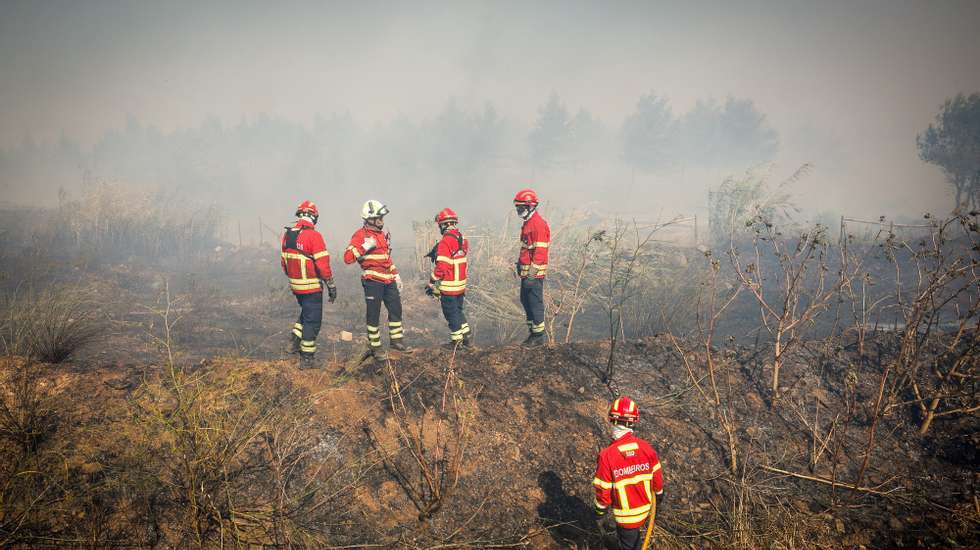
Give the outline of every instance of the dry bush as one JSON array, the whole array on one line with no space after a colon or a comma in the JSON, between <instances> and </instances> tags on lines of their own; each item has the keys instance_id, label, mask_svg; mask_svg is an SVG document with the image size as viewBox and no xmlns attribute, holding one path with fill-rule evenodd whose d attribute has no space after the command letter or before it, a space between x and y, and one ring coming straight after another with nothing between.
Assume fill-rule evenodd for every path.
<instances>
[{"instance_id":1,"label":"dry bush","mask_svg":"<svg viewBox=\"0 0 980 550\"><path fill-rule=\"evenodd\" d=\"M145 468L158 476L158 504L163 538L176 546L222 544L222 540L239 545L271 545L284 548L321 546L346 539L349 500L369 465L341 460L338 446L342 444L337 436L325 432L314 420L312 405L315 397L293 387L285 377L238 370L225 376L207 367L193 372L159 372L145 381L132 403L134 421L140 430L133 452L144 459Z\"/></svg>"},{"instance_id":2,"label":"dry bush","mask_svg":"<svg viewBox=\"0 0 980 550\"><path fill-rule=\"evenodd\" d=\"M62 192L57 210L46 214L44 225L33 226L31 238L38 242L52 243L46 253L56 253L68 258L74 258L83 266L104 261L121 262L133 257L140 258L145 262L155 263L164 258L188 259L202 257L214 249L217 244L222 221L219 211L215 206L191 208L178 194L135 190L122 185L99 184L86 188L78 199L72 199Z\"/></svg>"},{"instance_id":3,"label":"dry bush","mask_svg":"<svg viewBox=\"0 0 980 550\"><path fill-rule=\"evenodd\" d=\"M450 505L452 496L459 482L460 470L469 442L475 406L456 377L451 364L447 372L441 404L428 404L416 393L418 409L414 411L407 405L395 372L389 361L387 365L388 385L388 403L391 409L397 448L391 448L378 436L377 429L365 424L364 429L371 444L381 454L386 469L399 485L417 510L419 522L425 522Z\"/></svg>"},{"instance_id":4,"label":"dry bush","mask_svg":"<svg viewBox=\"0 0 980 550\"><path fill-rule=\"evenodd\" d=\"M20 289L0 301L0 341L3 345L5 355L15 355L32 358L45 363L59 363L70 358L83 347L96 341L107 327L99 315L99 306L91 289L79 286L57 286L40 291L29 289Z\"/></svg>"},{"instance_id":5,"label":"dry bush","mask_svg":"<svg viewBox=\"0 0 980 550\"><path fill-rule=\"evenodd\" d=\"M63 459L51 444L59 425L59 394L43 387L38 372L39 366L29 361L4 360L0 368L2 379L0 386L0 547L38 542L59 532L57 515L49 512L63 506L67 498L68 473L63 466Z\"/></svg>"},{"instance_id":6,"label":"dry bush","mask_svg":"<svg viewBox=\"0 0 980 550\"><path fill-rule=\"evenodd\" d=\"M229 370L204 365L191 368L184 365L171 337L181 319L179 300L170 296L167 284L158 309L150 311L160 318L149 336L161 350L165 364L146 377L131 400L131 416L136 429L128 462L145 472L142 494L153 502L152 530L163 541L176 546L241 545L269 545L285 548L316 547L349 540L350 499L372 463L340 457L340 437L324 430L315 420L313 406L319 396L293 386L288 378L280 374L240 368Z\"/></svg>"},{"instance_id":7,"label":"dry bush","mask_svg":"<svg viewBox=\"0 0 980 550\"><path fill-rule=\"evenodd\" d=\"M800 345L808 330L815 325L819 316L830 308L831 302L860 272L861 266L858 262L843 266L834 275L829 268L831 245L824 227L818 224L800 233L798 238L786 238L772 221L759 215L744 223L752 230L749 250L745 254L736 243L736 232L733 224L730 241L729 258L737 280L754 299L759 309L762 326L772 336L773 346L770 387L772 402L776 403L780 395L780 376L785 357Z\"/></svg>"},{"instance_id":8,"label":"dry bush","mask_svg":"<svg viewBox=\"0 0 980 550\"><path fill-rule=\"evenodd\" d=\"M885 250L895 270L894 304L903 321L899 331L900 349L893 369L896 375L888 389L889 406L904 402L915 406L920 416L920 433L926 434L935 418L957 414L968 414L980 409L977 381L980 364L980 242L978 235L978 212L959 214L943 220L933 220L931 216L925 216L932 227L931 234L915 243L897 239L892 233L885 244ZM887 370L882 379L882 391L886 391ZM898 256L904 252L908 261L902 262ZM914 399L902 400L906 393L911 393Z\"/></svg>"}]
</instances>

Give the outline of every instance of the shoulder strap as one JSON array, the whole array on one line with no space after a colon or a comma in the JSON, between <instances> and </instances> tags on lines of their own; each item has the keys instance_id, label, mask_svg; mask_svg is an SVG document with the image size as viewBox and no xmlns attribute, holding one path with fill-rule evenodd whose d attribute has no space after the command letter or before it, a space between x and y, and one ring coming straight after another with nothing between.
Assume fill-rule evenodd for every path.
<instances>
[{"instance_id":1,"label":"shoulder strap","mask_svg":"<svg viewBox=\"0 0 980 550\"><path fill-rule=\"evenodd\" d=\"M298 250L297 246L297 242L298 238L302 231L307 228L299 227L288 228L285 238L284 247L289 249ZM309 256L305 251L299 251L303 254Z\"/></svg>"}]
</instances>

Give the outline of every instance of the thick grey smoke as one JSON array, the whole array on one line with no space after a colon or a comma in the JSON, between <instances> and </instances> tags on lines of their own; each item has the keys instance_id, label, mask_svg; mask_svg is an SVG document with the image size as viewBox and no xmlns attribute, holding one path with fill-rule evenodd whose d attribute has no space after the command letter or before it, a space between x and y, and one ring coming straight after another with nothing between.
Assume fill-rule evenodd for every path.
<instances>
[{"instance_id":1,"label":"thick grey smoke","mask_svg":"<svg viewBox=\"0 0 980 550\"><path fill-rule=\"evenodd\" d=\"M761 162L775 162L774 180L811 161L816 169L792 189L810 213L913 216L924 210L948 211L952 200L938 170L918 160L914 140L948 96L980 89L980 4L968 1L935 4L882 2L746 2L730 3L475 2L382 4L305 2L263 3L4 2L0 14L0 198L7 203L54 203L60 188L74 194L83 185L106 180L185 194L202 202L221 201L223 208L252 227L259 216L274 228L303 197L325 204L326 216L355 224L360 203L370 197L386 200L404 225L450 204L472 218L498 217L508 210L511 193L527 184L536 185L555 206L585 206L605 212L651 218L698 212L706 207L708 187Z\"/></svg>"}]
</instances>

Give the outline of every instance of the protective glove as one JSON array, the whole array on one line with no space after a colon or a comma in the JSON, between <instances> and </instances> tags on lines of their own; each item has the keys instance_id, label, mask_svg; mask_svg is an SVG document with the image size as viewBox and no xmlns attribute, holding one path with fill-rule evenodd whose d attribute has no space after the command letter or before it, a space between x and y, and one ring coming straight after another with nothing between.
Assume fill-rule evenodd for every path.
<instances>
[{"instance_id":1,"label":"protective glove","mask_svg":"<svg viewBox=\"0 0 980 550\"><path fill-rule=\"evenodd\" d=\"M438 298L441 294L441 291L435 283L436 282L430 282L425 288L425 293L430 296Z\"/></svg>"},{"instance_id":2,"label":"protective glove","mask_svg":"<svg viewBox=\"0 0 980 550\"><path fill-rule=\"evenodd\" d=\"M334 303L337 297L337 287L332 285L327 286L328 296L328 303Z\"/></svg>"},{"instance_id":3,"label":"protective glove","mask_svg":"<svg viewBox=\"0 0 980 550\"><path fill-rule=\"evenodd\" d=\"M606 513L607 512L607 508L602 508L595 504L594 509L595 514L599 517L603 517Z\"/></svg>"},{"instance_id":4,"label":"protective glove","mask_svg":"<svg viewBox=\"0 0 980 550\"><path fill-rule=\"evenodd\" d=\"M396 274L394 278L397 290L401 293L403 289L403 283L400 274Z\"/></svg>"},{"instance_id":5,"label":"protective glove","mask_svg":"<svg viewBox=\"0 0 980 550\"><path fill-rule=\"evenodd\" d=\"M369 236L365 238L362 244L363 249L365 254L372 250L377 246L377 242L375 238Z\"/></svg>"},{"instance_id":6,"label":"protective glove","mask_svg":"<svg viewBox=\"0 0 980 550\"><path fill-rule=\"evenodd\" d=\"M515 276L520 279L521 273L521 266L520 262L516 262L515 265Z\"/></svg>"},{"instance_id":7,"label":"protective glove","mask_svg":"<svg viewBox=\"0 0 980 550\"><path fill-rule=\"evenodd\" d=\"M665 491L655 495L656 500L657 510L658 513L662 511L664 506L666 496Z\"/></svg>"}]
</instances>

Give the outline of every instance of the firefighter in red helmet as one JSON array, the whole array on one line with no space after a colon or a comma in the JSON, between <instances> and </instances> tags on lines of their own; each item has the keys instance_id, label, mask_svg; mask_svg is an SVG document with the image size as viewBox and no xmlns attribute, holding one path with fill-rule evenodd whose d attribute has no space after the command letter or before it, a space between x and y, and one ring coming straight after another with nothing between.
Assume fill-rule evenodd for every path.
<instances>
[{"instance_id":1,"label":"firefighter in red helmet","mask_svg":"<svg viewBox=\"0 0 980 550\"><path fill-rule=\"evenodd\" d=\"M425 290L428 295L439 298L442 310L450 330L450 347L454 348L458 345L469 347L471 343L471 331L464 312L464 306L467 272L467 262L468 242L463 237L458 227L458 217L452 209L446 208L435 215L435 222L438 226L442 237L427 256L434 262L428 285Z\"/></svg>"},{"instance_id":2,"label":"firefighter in red helmet","mask_svg":"<svg viewBox=\"0 0 980 550\"><path fill-rule=\"evenodd\" d=\"M318 207L311 201L303 201L297 208L295 214L298 220L291 226L287 226L281 241L281 265L289 280L291 290L295 296L301 308L300 316L293 326L291 335L292 351L300 354L300 369L315 368L316 339L321 327L323 302L323 286L328 290L328 300L331 304L336 300L337 290L333 280L329 256L323 237L315 228L318 218Z\"/></svg>"},{"instance_id":3,"label":"firefighter in red helmet","mask_svg":"<svg viewBox=\"0 0 980 550\"><path fill-rule=\"evenodd\" d=\"M513 201L518 215L524 220L520 235L521 247L516 269L521 281L520 300L525 311L529 334L523 345L528 346L537 346L545 344L545 333L543 287L548 264L548 252L550 241L550 226L537 211L539 202L537 194L532 189L523 189L516 194Z\"/></svg>"},{"instance_id":4,"label":"firefighter in red helmet","mask_svg":"<svg viewBox=\"0 0 980 550\"><path fill-rule=\"evenodd\" d=\"M598 516L605 515L611 504L621 548L625 550L640 550L643 540L641 528L651 515L651 510L663 500L663 481L661 465L658 456L649 443L633 435L633 428L639 417L639 409L635 402L626 396L621 396L611 403L608 415L613 431L613 442L600 452L593 481L595 492L595 510Z\"/></svg>"}]
</instances>

